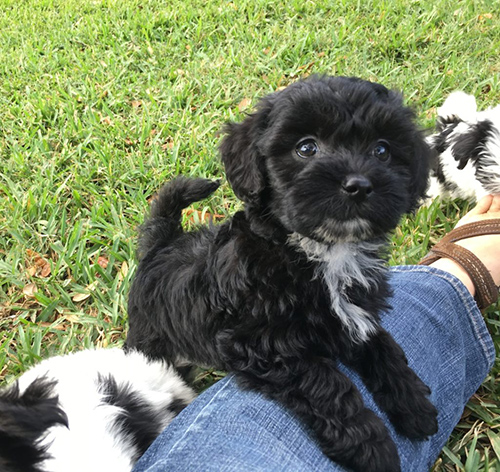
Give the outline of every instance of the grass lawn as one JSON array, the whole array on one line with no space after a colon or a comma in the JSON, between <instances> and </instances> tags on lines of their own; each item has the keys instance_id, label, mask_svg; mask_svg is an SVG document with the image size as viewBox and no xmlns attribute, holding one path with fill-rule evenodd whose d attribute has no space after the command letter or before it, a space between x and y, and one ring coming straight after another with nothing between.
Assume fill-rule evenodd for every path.
<instances>
[{"instance_id":1,"label":"grass lawn","mask_svg":"<svg viewBox=\"0 0 500 472\"><path fill-rule=\"evenodd\" d=\"M476 96L480 108L500 103L500 1L363 0L214 1L210 0L0 0L0 381L8 381L45 356L93 346L122 345L126 330L126 302L129 285L136 269L135 250L136 227L142 222L151 195L167 180L179 173L216 178L224 176L217 158L218 131L226 120L241 118L260 97L312 73L355 75L403 90L407 102L416 109L422 126L433 126L436 108L452 90L461 89ZM468 406L461 421L436 464L435 471L500 471L500 361ZM468 206L463 202L434 205L403 221L394 236L391 264L416 262ZM202 221L207 213L226 216L240 206L226 183L221 190L186 216L186 225ZM499 308L489 310L489 325L500 349ZM211 382L219 373L205 374L199 385Z\"/></svg>"}]
</instances>

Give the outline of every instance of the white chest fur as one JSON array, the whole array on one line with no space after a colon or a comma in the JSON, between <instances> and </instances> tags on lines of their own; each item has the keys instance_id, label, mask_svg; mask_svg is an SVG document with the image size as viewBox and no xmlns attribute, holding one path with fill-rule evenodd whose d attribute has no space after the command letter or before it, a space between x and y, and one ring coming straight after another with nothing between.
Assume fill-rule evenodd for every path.
<instances>
[{"instance_id":1,"label":"white chest fur","mask_svg":"<svg viewBox=\"0 0 500 472\"><path fill-rule=\"evenodd\" d=\"M354 342L365 342L377 328L377 322L370 313L350 301L346 291L356 283L366 289L367 295L371 292L376 290L380 279L377 275L385 269L385 261L372 256L382 246L376 243L362 242L355 243L351 242L339 243L329 246L319 243L308 238L294 235L291 239L291 243L299 247L307 254L308 258L319 263L319 274L324 280L329 292L332 308L348 331L351 338Z\"/></svg>"}]
</instances>

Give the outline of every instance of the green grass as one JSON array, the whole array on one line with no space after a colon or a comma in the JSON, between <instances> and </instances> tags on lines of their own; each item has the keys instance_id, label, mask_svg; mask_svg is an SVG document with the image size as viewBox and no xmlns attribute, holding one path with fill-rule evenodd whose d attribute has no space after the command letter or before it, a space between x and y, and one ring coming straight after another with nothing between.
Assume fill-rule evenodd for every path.
<instances>
[{"instance_id":1,"label":"green grass","mask_svg":"<svg viewBox=\"0 0 500 472\"><path fill-rule=\"evenodd\" d=\"M126 332L126 295L136 268L135 253L136 229L146 211L148 200L164 181L179 173L218 178L224 176L217 158L218 131L226 120L239 119L260 97L311 73L357 75L403 91L408 103L415 107L423 127L432 125L436 109L451 90L462 89L477 96L480 108L500 103L500 3L488 1L326 1L290 0L282 3L260 0L225 2L193 0L144 0L100 1L0 0L0 379L8 381L45 356L90 346L121 345ZM498 363L473 399L434 470L500 471L500 378ZM394 237L391 264L416 262L433 242L451 227L467 206L461 202L432 206L403 221ZM226 183L213 197L195 209L226 216L240 206ZM491 310L489 325L499 349L500 329L498 310ZM206 375L199 384L206 385Z\"/></svg>"}]
</instances>

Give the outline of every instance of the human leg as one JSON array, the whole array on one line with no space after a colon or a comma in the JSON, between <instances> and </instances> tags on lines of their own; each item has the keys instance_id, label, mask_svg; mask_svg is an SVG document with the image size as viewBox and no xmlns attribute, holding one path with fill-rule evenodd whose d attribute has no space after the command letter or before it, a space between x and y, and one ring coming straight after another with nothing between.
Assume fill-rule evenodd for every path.
<instances>
[{"instance_id":1,"label":"human leg","mask_svg":"<svg viewBox=\"0 0 500 472\"><path fill-rule=\"evenodd\" d=\"M391 282L394 293L391 303L394 309L383 315L382 324L403 348L411 366L432 391L431 399L439 411L439 432L427 441L414 442L397 435L384 413L379 409L357 375L340 366L351 377L363 396L366 405L384 419L398 448L403 471L426 471L432 465L459 419L465 404L478 387L491 367L494 357L493 346L481 315L469 291L455 276L433 267L410 266L393 268ZM185 409L151 447L137 465L136 471L295 471L334 471L342 469L329 461L322 453L303 425L280 405L257 393L240 390L231 376L211 388Z\"/></svg>"}]
</instances>

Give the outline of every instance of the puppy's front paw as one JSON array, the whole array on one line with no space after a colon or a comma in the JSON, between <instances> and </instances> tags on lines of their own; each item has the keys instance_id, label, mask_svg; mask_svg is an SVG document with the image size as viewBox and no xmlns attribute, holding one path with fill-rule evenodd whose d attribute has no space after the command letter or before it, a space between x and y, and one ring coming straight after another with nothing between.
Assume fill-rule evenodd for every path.
<instances>
[{"instance_id":1,"label":"puppy's front paw","mask_svg":"<svg viewBox=\"0 0 500 472\"><path fill-rule=\"evenodd\" d=\"M413 440L423 440L427 439L438 431L437 410L431 402L427 398L422 398L419 406L415 406L412 411L393 419L393 423L398 433L399 433Z\"/></svg>"},{"instance_id":2,"label":"puppy's front paw","mask_svg":"<svg viewBox=\"0 0 500 472\"><path fill-rule=\"evenodd\" d=\"M400 460L397 449L391 438L389 436L383 441L367 441L360 445L351 459L346 465L355 472L401 472Z\"/></svg>"},{"instance_id":3,"label":"puppy's front paw","mask_svg":"<svg viewBox=\"0 0 500 472\"><path fill-rule=\"evenodd\" d=\"M398 433L413 440L424 440L433 435L438 431L438 423L437 418L438 412L436 408L427 397L430 392L429 388L422 382L418 378L418 386L406 397L404 402L397 411L395 409L389 412L390 419Z\"/></svg>"},{"instance_id":4,"label":"puppy's front paw","mask_svg":"<svg viewBox=\"0 0 500 472\"><path fill-rule=\"evenodd\" d=\"M332 436L322 443L323 452L333 461L355 472L401 472L400 460L396 446L382 420L371 410L363 408L358 414L350 419L345 419L341 422L341 426Z\"/></svg>"}]
</instances>

